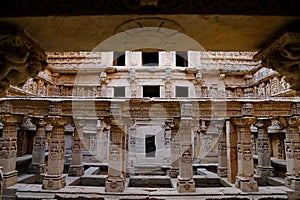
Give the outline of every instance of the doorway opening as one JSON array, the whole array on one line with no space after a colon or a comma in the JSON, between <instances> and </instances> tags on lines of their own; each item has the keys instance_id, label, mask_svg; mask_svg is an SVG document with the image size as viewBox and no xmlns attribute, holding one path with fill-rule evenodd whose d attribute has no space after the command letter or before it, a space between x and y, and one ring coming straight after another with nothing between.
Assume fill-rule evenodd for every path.
<instances>
[{"instance_id":1,"label":"doorway opening","mask_svg":"<svg viewBox=\"0 0 300 200\"><path fill-rule=\"evenodd\" d=\"M155 139L155 135L146 135L145 140L145 145L146 143L145 147L146 157L155 157L156 150Z\"/></svg>"}]
</instances>

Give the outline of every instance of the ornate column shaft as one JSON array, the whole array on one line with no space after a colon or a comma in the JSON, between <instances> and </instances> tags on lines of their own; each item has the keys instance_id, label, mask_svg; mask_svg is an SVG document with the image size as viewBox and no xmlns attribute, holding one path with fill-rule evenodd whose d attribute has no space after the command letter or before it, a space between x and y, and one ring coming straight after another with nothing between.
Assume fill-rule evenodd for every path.
<instances>
[{"instance_id":1,"label":"ornate column shaft","mask_svg":"<svg viewBox=\"0 0 300 200\"><path fill-rule=\"evenodd\" d=\"M112 102L111 109L111 113L114 117L110 123L111 128L110 129L110 142L109 147L108 170L108 176L106 180L105 191L108 192L123 192L125 189L125 177L126 169L124 164L126 151L125 146L125 140L124 142L125 136L126 126L121 116L121 104L114 102Z\"/></svg>"},{"instance_id":2,"label":"ornate column shaft","mask_svg":"<svg viewBox=\"0 0 300 200\"><path fill-rule=\"evenodd\" d=\"M97 153L99 162L103 163L107 163L108 159L108 138L108 134L110 127L109 125L105 124L104 120L102 119L98 119L96 129L97 127L97 134L96 138L97 142Z\"/></svg>"},{"instance_id":3,"label":"ornate column shaft","mask_svg":"<svg viewBox=\"0 0 300 200\"><path fill-rule=\"evenodd\" d=\"M66 184L65 177L63 176L64 162L65 145L64 136L64 127L67 123L67 119L60 117L48 117L49 120L53 126L52 133L50 139L49 145L48 166L48 170L43 180L43 189L56 190L63 188Z\"/></svg>"},{"instance_id":4,"label":"ornate column shaft","mask_svg":"<svg viewBox=\"0 0 300 200\"><path fill-rule=\"evenodd\" d=\"M0 137L0 164L3 168L3 188L6 188L13 185L17 183L17 176L18 174L16 170L15 171L16 165L17 143L17 123L21 120L16 116L6 115L8 116L4 116L2 123L3 123L3 135L1 139Z\"/></svg>"},{"instance_id":5,"label":"ornate column shaft","mask_svg":"<svg viewBox=\"0 0 300 200\"><path fill-rule=\"evenodd\" d=\"M261 177L263 182L266 183L267 181L267 177L269 176L273 176L273 168L271 165L271 147L270 140L268 136L268 128L271 124L271 120L269 119L259 119L255 125L257 128L257 132L258 134L256 142L256 148L258 157L257 174Z\"/></svg>"},{"instance_id":6,"label":"ornate column shaft","mask_svg":"<svg viewBox=\"0 0 300 200\"><path fill-rule=\"evenodd\" d=\"M221 132L219 136L218 143L218 169L217 174L221 177L227 177L227 173L228 169L227 164L227 153L226 136L226 125L225 128L220 130Z\"/></svg>"},{"instance_id":7,"label":"ornate column shaft","mask_svg":"<svg viewBox=\"0 0 300 200\"><path fill-rule=\"evenodd\" d=\"M238 140L238 173L236 179L236 187L241 189L242 191L247 192L251 192L258 191L258 187L257 183L254 179L254 173L253 152L251 141L251 131L250 126L255 123L256 119L252 117L243 117L241 118L232 118L232 123L236 126L237 130Z\"/></svg>"},{"instance_id":8,"label":"ornate column shaft","mask_svg":"<svg viewBox=\"0 0 300 200\"><path fill-rule=\"evenodd\" d=\"M78 120L75 122L75 126L76 126L74 130L72 144L72 159L70 167L68 173L69 176L80 176L84 174L84 167L82 163L83 158L82 157L82 142L81 138L83 137L83 127L85 124L84 120Z\"/></svg>"},{"instance_id":9,"label":"ornate column shaft","mask_svg":"<svg viewBox=\"0 0 300 200\"><path fill-rule=\"evenodd\" d=\"M32 162L29 167L28 170L29 173L34 173L36 177L35 178L36 183L42 183L42 175L46 173L45 155L47 139L46 136L46 125L47 123L42 119L37 119L36 122L36 133L34 137L33 147L32 154Z\"/></svg>"},{"instance_id":10,"label":"ornate column shaft","mask_svg":"<svg viewBox=\"0 0 300 200\"><path fill-rule=\"evenodd\" d=\"M179 161L179 171L177 187L179 193L184 192L195 192L195 183L193 179L193 161L192 154L193 156L192 147L192 132L194 127L196 127L196 120L193 120L192 115L192 104L188 103L182 103L181 106L181 120L179 130L179 137L181 144L181 151Z\"/></svg>"},{"instance_id":11,"label":"ornate column shaft","mask_svg":"<svg viewBox=\"0 0 300 200\"><path fill-rule=\"evenodd\" d=\"M177 131L172 131L171 151L171 164L172 168L170 170L170 177L173 178L177 178L177 177L179 174L179 166L180 148L181 148L180 146L179 135Z\"/></svg>"},{"instance_id":12,"label":"ornate column shaft","mask_svg":"<svg viewBox=\"0 0 300 200\"><path fill-rule=\"evenodd\" d=\"M300 120L298 116L295 116L288 119L288 123L289 125L286 130L285 148L286 154L287 173L286 174L285 185L290 188L296 190L300 190L300 180L299 176L300 170L300 137L299 130Z\"/></svg>"},{"instance_id":13,"label":"ornate column shaft","mask_svg":"<svg viewBox=\"0 0 300 200\"><path fill-rule=\"evenodd\" d=\"M237 134L235 129L231 123L230 124L230 120L227 120L225 124L226 128L226 139L227 157L227 180L232 183L235 183L238 170L237 155Z\"/></svg>"}]
</instances>

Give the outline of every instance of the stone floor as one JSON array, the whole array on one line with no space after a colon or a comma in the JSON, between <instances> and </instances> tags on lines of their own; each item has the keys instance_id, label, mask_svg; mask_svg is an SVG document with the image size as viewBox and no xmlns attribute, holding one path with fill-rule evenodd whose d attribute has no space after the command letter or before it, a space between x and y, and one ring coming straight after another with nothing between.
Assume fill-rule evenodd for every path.
<instances>
[{"instance_id":1,"label":"stone floor","mask_svg":"<svg viewBox=\"0 0 300 200\"><path fill-rule=\"evenodd\" d=\"M16 191L16 195L18 199L101 199L110 200L123 199L121 200L130 199L162 199L169 200L202 199L254 199L252 200L261 199L288 199L288 193L292 191L283 186L276 186L260 187L258 192L246 193L241 191L233 186L232 187L196 188L196 193L180 193L174 188L145 188L127 187L123 193L108 193L104 191L104 187L71 186L67 186L59 190L42 190L41 185L33 184L16 184L8 189ZM173 186L177 184L177 179L172 179Z\"/></svg>"}]
</instances>

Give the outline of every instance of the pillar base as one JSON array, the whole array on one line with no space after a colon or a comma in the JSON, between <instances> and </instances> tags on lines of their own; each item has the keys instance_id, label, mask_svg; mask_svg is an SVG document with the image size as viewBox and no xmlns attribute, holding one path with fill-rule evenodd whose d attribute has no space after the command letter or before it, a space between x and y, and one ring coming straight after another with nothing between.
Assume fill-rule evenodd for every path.
<instances>
[{"instance_id":1,"label":"pillar base","mask_svg":"<svg viewBox=\"0 0 300 200\"><path fill-rule=\"evenodd\" d=\"M174 168L174 167L170 169L170 177L173 178L177 178L177 177L179 174L179 168Z\"/></svg>"},{"instance_id":2,"label":"pillar base","mask_svg":"<svg viewBox=\"0 0 300 200\"><path fill-rule=\"evenodd\" d=\"M13 172L3 173L3 188L6 188L11 186L17 183L18 181L18 172L16 171L11 171Z\"/></svg>"},{"instance_id":3,"label":"pillar base","mask_svg":"<svg viewBox=\"0 0 300 200\"><path fill-rule=\"evenodd\" d=\"M177 189L179 193L194 192L196 191L195 187L195 183L193 179L192 178L188 180L183 180L179 178L178 177Z\"/></svg>"},{"instance_id":4,"label":"pillar base","mask_svg":"<svg viewBox=\"0 0 300 200\"><path fill-rule=\"evenodd\" d=\"M243 191L244 192L258 192L258 185L256 181L255 182L254 178L249 177L245 177L237 176L236 179L236 184L235 182L236 187Z\"/></svg>"},{"instance_id":5,"label":"pillar base","mask_svg":"<svg viewBox=\"0 0 300 200\"><path fill-rule=\"evenodd\" d=\"M287 176L285 179L285 186L291 189L298 191L300 191L300 178L299 178L292 176Z\"/></svg>"},{"instance_id":6,"label":"pillar base","mask_svg":"<svg viewBox=\"0 0 300 200\"><path fill-rule=\"evenodd\" d=\"M61 175L46 175L44 178L42 187L43 189L54 190L58 190L66 186L66 183L65 176Z\"/></svg>"},{"instance_id":7,"label":"pillar base","mask_svg":"<svg viewBox=\"0 0 300 200\"><path fill-rule=\"evenodd\" d=\"M84 173L84 169L83 165L71 165L69 169L68 174L70 176L82 176Z\"/></svg>"},{"instance_id":8,"label":"pillar base","mask_svg":"<svg viewBox=\"0 0 300 200\"><path fill-rule=\"evenodd\" d=\"M46 164L30 164L28 169L28 173L35 174L35 183L41 184L42 182L43 184L43 178L46 172Z\"/></svg>"},{"instance_id":9,"label":"pillar base","mask_svg":"<svg viewBox=\"0 0 300 200\"><path fill-rule=\"evenodd\" d=\"M273 167L257 166L257 171L256 169L257 175L258 175L262 177L270 177L274 176L274 172L273 174L274 170Z\"/></svg>"},{"instance_id":10,"label":"pillar base","mask_svg":"<svg viewBox=\"0 0 300 200\"><path fill-rule=\"evenodd\" d=\"M217 175L220 177L227 177L228 169L227 167L218 167L217 171Z\"/></svg>"},{"instance_id":11,"label":"pillar base","mask_svg":"<svg viewBox=\"0 0 300 200\"><path fill-rule=\"evenodd\" d=\"M105 192L123 192L125 189L125 178L123 177L108 177L106 181L105 188Z\"/></svg>"}]
</instances>

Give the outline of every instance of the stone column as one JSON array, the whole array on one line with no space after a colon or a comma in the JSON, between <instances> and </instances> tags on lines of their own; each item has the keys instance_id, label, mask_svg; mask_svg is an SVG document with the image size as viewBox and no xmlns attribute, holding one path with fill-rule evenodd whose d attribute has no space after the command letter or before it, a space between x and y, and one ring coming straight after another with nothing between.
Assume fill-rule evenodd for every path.
<instances>
[{"instance_id":1,"label":"stone column","mask_svg":"<svg viewBox=\"0 0 300 200\"><path fill-rule=\"evenodd\" d=\"M113 115L110 122L110 142L109 147L108 170L108 176L106 180L105 191L108 192L123 192L125 189L125 176L126 170L124 167L125 153L126 149L125 149L125 142L124 140L126 132L126 126L121 116L121 105L117 102L112 102L111 107L111 114Z\"/></svg>"},{"instance_id":2,"label":"stone column","mask_svg":"<svg viewBox=\"0 0 300 200\"><path fill-rule=\"evenodd\" d=\"M294 190L300 190L300 177L299 179L300 171L300 136L299 132L300 120L298 116L295 116L288 119L288 125L289 125L286 130L285 148L286 154L287 173L286 174L285 185L290 188Z\"/></svg>"},{"instance_id":3,"label":"stone column","mask_svg":"<svg viewBox=\"0 0 300 200\"><path fill-rule=\"evenodd\" d=\"M34 173L35 175L35 179L36 183L42 183L42 177L46 172L45 155L47 139L46 136L46 129L45 127L47 123L42 119L37 119L35 123L37 127L36 130L36 134L34 137L33 149L32 154L32 162L29 167L28 170L29 173Z\"/></svg>"},{"instance_id":4,"label":"stone column","mask_svg":"<svg viewBox=\"0 0 300 200\"><path fill-rule=\"evenodd\" d=\"M1 139L0 137L0 148L1 146L0 153L0 164L3 168L3 188L6 188L13 185L17 183L18 175L17 171L15 170L16 166L17 143L17 123L22 119L16 116L14 116L8 115L3 118L2 124L3 122L3 135Z\"/></svg>"},{"instance_id":5,"label":"stone column","mask_svg":"<svg viewBox=\"0 0 300 200\"><path fill-rule=\"evenodd\" d=\"M231 123L230 120L226 120L225 127L226 125L226 139L227 157L227 180L232 183L235 183L238 170L237 155L237 134L235 129Z\"/></svg>"},{"instance_id":6,"label":"stone column","mask_svg":"<svg viewBox=\"0 0 300 200\"><path fill-rule=\"evenodd\" d=\"M49 145L48 164L48 170L43 180L43 184L42 189L57 190L62 188L66 185L65 176L63 176L64 162L65 145L64 136L64 127L67 123L67 119L60 117L54 117L54 116L48 118L51 123L53 126L52 133L50 139Z\"/></svg>"},{"instance_id":7,"label":"stone column","mask_svg":"<svg viewBox=\"0 0 300 200\"><path fill-rule=\"evenodd\" d=\"M97 130L97 134L96 138L97 142L97 151L98 159L100 163L107 163L108 159L108 138L108 134L110 127L110 126L105 123L103 119L98 119L96 127Z\"/></svg>"},{"instance_id":8,"label":"stone column","mask_svg":"<svg viewBox=\"0 0 300 200\"><path fill-rule=\"evenodd\" d=\"M181 146L180 145L179 136L177 131L172 132L171 150L171 162L170 177L173 178L177 178L177 177L179 174L179 164L180 150Z\"/></svg>"},{"instance_id":9,"label":"stone column","mask_svg":"<svg viewBox=\"0 0 300 200\"><path fill-rule=\"evenodd\" d=\"M224 126L224 128L219 131L221 131L219 136L218 143L218 167L217 174L221 177L227 177L227 170L228 172L227 163L227 153L226 136L226 126Z\"/></svg>"},{"instance_id":10,"label":"stone column","mask_svg":"<svg viewBox=\"0 0 300 200\"><path fill-rule=\"evenodd\" d=\"M80 176L84 174L84 167L82 161L83 160L82 155L82 142L81 138L83 137L83 126L85 125L85 121L83 120L76 120L75 122L75 126L76 126L74 130L72 144L72 159L70 167L68 173L69 176Z\"/></svg>"},{"instance_id":11,"label":"stone column","mask_svg":"<svg viewBox=\"0 0 300 200\"><path fill-rule=\"evenodd\" d=\"M192 154L193 156L192 147L192 131L196 124L192 117L192 104L188 103L182 103L181 106L181 120L179 130L179 135L181 146L181 151L179 161L179 171L177 187L179 193L186 192L195 192L195 183L193 179L193 163Z\"/></svg>"},{"instance_id":12,"label":"stone column","mask_svg":"<svg viewBox=\"0 0 300 200\"><path fill-rule=\"evenodd\" d=\"M259 119L255 125L257 128L257 132L258 134L256 142L256 149L258 157L257 174L261 177L263 182L267 184L267 177L269 176L273 176L273 168L271 165L271 147L270 140L268 136L268 128L271 124L271 120L269 119Z\"/></svg>"},{"instance_id":13,"label":"stone column","mask_svg":"<svg viewBox=\"0 0 300 200\"><path fill-rule=\"evenodd\" d=\"M255 123L256 119L252 117L243 117L241 118L232 118L232 123L236 126L237 130L238 140L238 173L236 179L236 187L241 189L242 191L247 192L253 192L258 191L258 187L257 183L254 179L254 173L253 152L251 141L251 130L250 126Z\"/></svg>"}]
</instances>

